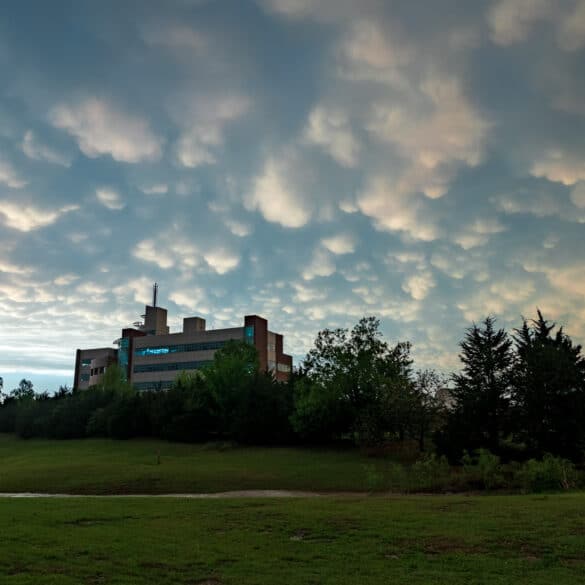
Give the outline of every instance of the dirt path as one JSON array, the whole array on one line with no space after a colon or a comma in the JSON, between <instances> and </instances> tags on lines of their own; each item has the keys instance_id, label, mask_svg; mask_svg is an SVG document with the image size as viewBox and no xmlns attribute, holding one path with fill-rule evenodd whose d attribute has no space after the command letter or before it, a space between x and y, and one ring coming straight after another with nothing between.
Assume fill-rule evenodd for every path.
<instances>
[{"instance_id":1,"label":"dirt path","mask_svg":"<svg viewBox=\"0 0 585 585\"><path fill-rule=\"evenodd\" d=\"M307 498L330 497L368 497L373 495L367 492L321 492L301 491L279 490L242 490L240 491L232 491L212 493L155 494L66 494L32 493L28 492L18 493L0 493L0 498L120 498L166 498L189 499L218 499L241 498Z\"/></svg>"}]
</instances>

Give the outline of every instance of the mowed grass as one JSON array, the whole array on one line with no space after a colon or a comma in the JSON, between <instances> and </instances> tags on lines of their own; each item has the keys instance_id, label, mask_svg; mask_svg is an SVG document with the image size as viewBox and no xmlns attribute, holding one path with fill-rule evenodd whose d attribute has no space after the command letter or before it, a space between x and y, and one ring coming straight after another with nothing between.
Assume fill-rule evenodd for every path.
<instances>
[{"instance_id":1,"label":"mowed grass","mask_svg":"<svg viewBox=\"0 0 585 585\"><path fill-rule=\"evenodd\" d=\"M16 500L0 499L0 582L4 585L132 585L151 584L218 585L403 584L524 584L537 585L585 583L585 494L574 494L541 496L432 496L358 497L276 500L181 500L165 498L93 498Z\"/></svg>"},{"instance_id":2,"label":"mowed grass","mask_svg":"<svg viewBox=\"0 0 585 585\"><path fill-rule=\"evenodd\" d=\"M366 491L372 488L372 470L383 472L388 462L365 457L356 450L336 450L287 448L235 447L224 448L216 445L189 445L150 440L115 441L94 439L63 441L39 440L22 440L10 435L0 435L0 492L30 492L86 494L148 494L211 492L257 489L309 490L314 491Z\"/></svg>"}]
</instances>

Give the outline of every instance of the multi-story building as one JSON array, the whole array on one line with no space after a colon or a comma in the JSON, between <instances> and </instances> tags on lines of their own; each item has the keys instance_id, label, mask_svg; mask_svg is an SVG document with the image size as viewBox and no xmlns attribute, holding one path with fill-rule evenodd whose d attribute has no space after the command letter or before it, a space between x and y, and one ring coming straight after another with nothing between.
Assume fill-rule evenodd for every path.
<instances>
[{"instance_id":1,"label":"multi-story building","mask_svg":"<svg viewBox=\"0 0 585 585\"><path fill-rule=\"evenodd\" d=\"M207 330L205 319L198 317L188 317L183 320L183 331L171 334L167 322L167 310L156 306L156 293L151 307L147 305L143 323L138 323L132 328L125 328L117 341L118 349L108 348L77 350L74 388L85 389L99 382L108 365L117 362L127 373L128 380L139 390L167 389L181 371L192 372L212 362L215 351L231 340L243 341L256 346L261 370L271 371L279 382L288 380L292 367L292 357L283 352L283 335L268 330L268 320L256 315L246 315L242 327Z\"/></svg>"}]
</instances>

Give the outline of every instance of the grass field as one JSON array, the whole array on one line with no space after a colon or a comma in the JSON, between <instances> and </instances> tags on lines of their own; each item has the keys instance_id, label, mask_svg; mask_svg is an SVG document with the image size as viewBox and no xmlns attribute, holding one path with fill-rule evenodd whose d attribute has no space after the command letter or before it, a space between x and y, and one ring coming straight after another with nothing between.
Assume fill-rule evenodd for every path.
<instances>
[{"instance_id":1,"label":"grass field","mask_svg":"<svg viewBox=\"0 0 585 585\"><path fill-rule=\"evenodd\" d=\"M9 435L0 435L0 492L28 492L94 494L114 494L210 492L256 489L276 489L330 491L366 491L372 488L372 470L379 469L382 474L387 462L365 457L355 450L342 451L283 448L237 447L222 448L206 445L189 445L147 440L118 441L93 439L65 441L35 440L21 440ZM156 463L159 452L160 464Z\"/></svg>"},{"instance_id":2,"label":"grass field","mask_svg":"<svg viewBox=\"0 0 585 585\"><path fill-rule=\"evenodd\" d=\"M403 584L507 584L554 585L585 583L585 494L567 494L558 496L423 496L322 498L306 500L175 500L165 498L0 500L0 580L3 585L72 585L87 584L130 585L153 584L216 585Z\"/></svg>"}]
</instances>

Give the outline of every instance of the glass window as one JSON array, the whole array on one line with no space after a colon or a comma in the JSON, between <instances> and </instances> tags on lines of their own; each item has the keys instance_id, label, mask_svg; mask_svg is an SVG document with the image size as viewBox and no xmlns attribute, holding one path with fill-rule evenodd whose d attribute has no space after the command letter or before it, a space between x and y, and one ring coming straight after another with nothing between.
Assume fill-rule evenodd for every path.
<instances>
[{"instance_id":1,"label":"glass window","mask_svg":"<svg viewBox=\"0 0 585 585\"><path fill-rule=\"evenodd\" d=\"M81 382L88 382L90 378L90 375L86 373L85 374L81 374L80 378Z\"/></svg>"},{"instance_id":2,"label":"glass window","mask_svg":"<svg viewBox=\"0 0 585 585\"><path fill-rule=\"evenodd\" d=\"M144 347L140 347L135 350L135 355L140 356L163 355L171 353L178 353L198 351L213 350L219 349L227 343L226 341L209 341L205 342L201 342L185 344L179 344L163 346Z\"/></svg>"},{"instance_id":3,"label":"glass window","mask_svg":"<svg viewBox=\"0 0 585 585\"><path fill-rule=\"evenodd\" d=\"M92 358L86 358L81 361L81 366L83 367L87 367L91 365Z\"/></svg>"},{"instance_id":4,"label":"glass window","mask_svg":"<svg viewBox=\"0 0 585 585\"><path fill-rule=\"evenodd\" d=\"M157 372L168 371L178 371L198 369L213 362L209 360L203 360L201 361L183 362L165 363L143 364L135 365L133 369L133 373Z\"/></svg>"}]
</instances>

